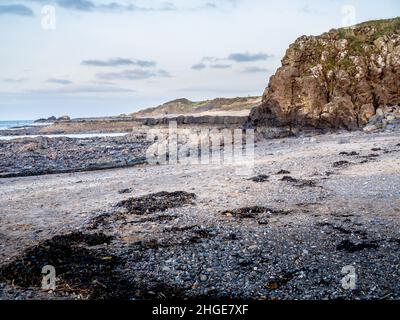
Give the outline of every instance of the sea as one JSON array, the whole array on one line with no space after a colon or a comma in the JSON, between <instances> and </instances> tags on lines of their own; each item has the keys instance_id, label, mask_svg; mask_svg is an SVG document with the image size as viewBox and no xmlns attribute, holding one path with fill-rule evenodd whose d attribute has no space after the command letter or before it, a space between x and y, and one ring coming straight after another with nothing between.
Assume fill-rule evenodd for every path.
<instances>
[{"instance_id":1,"label":"sea","mask_svg":"<svg viewBox=\"0 0 400 320\"><path fill-rule=\"evenodd\" d=\"M29 126L35 125L33 120L16 120L4 121L0 120L0 130L4 130L9 129L16 127L20 127Z\"/></svg>"},{"instance_id":2,"label":"sea","mask_svg":"<svg viewBox=\"0 0 400 320\"><path fill-rule=\"evenodd\" d=\"M114 137L123 136L128 133L87 133L89 134L62 134L42 135L50 138L63 137L71 138L76 139L80 139L96 137ZM0 130L4 130L24 127L42 125L44 124L38 124L31 120L18 120L4 121L0 120ZM0 136L0 140L11 140L19 138L34 138L39 136L37 135L15 136Z\"/></svg>"}]
</instances>

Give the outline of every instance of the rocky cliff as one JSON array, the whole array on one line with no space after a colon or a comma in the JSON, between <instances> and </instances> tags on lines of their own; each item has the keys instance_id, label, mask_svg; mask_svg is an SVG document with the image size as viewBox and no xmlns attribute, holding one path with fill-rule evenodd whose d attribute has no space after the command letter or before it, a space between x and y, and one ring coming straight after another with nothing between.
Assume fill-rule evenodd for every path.
<instances>
[{"instance_id":1,"label":"rocky cliff","mask_svg":"<svg viewBox=\"0 0 400 320\"><path fill-rule=\"evenodd\" d=\"M332 30L319 36L302 36L291 45L282 61L282 65L271 78L268 87L264 93L261 106L253 109L250 116L250 123L255 126L285 126L356 129L365 126L378 110L383 110L389 106L395 106L400 104L400 18L388 20L372 21L360 24L352 28Z\"/></svg>"}]
</instances>

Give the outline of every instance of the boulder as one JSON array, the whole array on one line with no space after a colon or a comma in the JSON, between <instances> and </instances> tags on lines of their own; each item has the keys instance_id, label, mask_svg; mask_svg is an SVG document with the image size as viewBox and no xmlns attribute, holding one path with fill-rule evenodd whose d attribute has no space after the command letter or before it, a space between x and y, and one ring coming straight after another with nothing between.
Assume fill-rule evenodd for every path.
<instances>
[{"instance_id":1,"label":"boulder","mask_svg":"<svg viewBox=\"0 0 400 320\"><path fill-rule=\"evenodd\" d=\"M34 123L44 123L53 122L57 120L58 119L54 116L50 116L52 117L48 117L47 119L45 118L41 118L37 120L34 121Z\"/></svg>"},{"instance_id":2,"label":"boulder","mask_svg":"<svg viewBox=\"0 0 400 320\"><path fill-rule=\"evenodd\" d=\"M62 116L58 118L57 117L57 121L70 121L71 119L69 116L65 115L63 116Z\"/></svg>"},{"instance_id":3,"label":"boulder","mask_svg":"<svg viewBox=\"0 0 400 320\"><path fill-rule=\"evenodd\" d=\"M367 124L364 128L364 132L371 132L379 130L388 130L392 131L396 130L400 130L400 106L385 106L385 107L377 109L375 115L372 116Z\"/></svg>"}]
</instances>

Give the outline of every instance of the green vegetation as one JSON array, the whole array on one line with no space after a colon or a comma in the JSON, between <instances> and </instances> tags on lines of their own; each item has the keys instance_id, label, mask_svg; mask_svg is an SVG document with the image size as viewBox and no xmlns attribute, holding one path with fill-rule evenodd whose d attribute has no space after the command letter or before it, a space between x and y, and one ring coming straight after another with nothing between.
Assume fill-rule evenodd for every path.
<instances>
[{"instance_id":1,"label":"green vegetation","mask_svg":"<svg viewBox=\"0 0 400 320\"><path fill-rule=\"evenodd\" d=\"M361 23L352 27L339 29L340 38L349 40L351 46L354 50L358 50L362 49L362 44L367 42L372 43L377 39L387 34L396 32L400 33L400 17L392 19L380 20L369 21ZM369 27L374 28L374 33L370 34L363 33L362 31Z\"/></svg>"},{"instance_id":2,"label":"green vegetation","mask_svg":"<svg viewBox=\"0 0 400 320\"><path fill-rule=\"evenodd\" d=\"M350 57L353 56L360 56L366 58L373 52L378 52L379 49L372 45L377 39L385 35L397 32L400 33L400 18L393 18L395 19L370 21L359 24L353 27L338 29L340 39L346 39L348 43L347 47L348 51L346 56L340 60L336 59L339 53L335 47L327 47L319 43L316 50L319 56L324 52L328 52L329 54L322 66L325 76L329 71L344 70L351 76L354 76L357 72L356 66ZM327 88L331 87L328 83Z\"/></svg>"},{"instance_id":3,"label":"green vegetation","mask_svg":"<svg viewBox=\"0 0 400 320\"><path fill-rule=\"evenodd\" d=\"M400 32L400 17L398 17L391 19L377 20L369 21L356 25L356 28L362 28L368 26L372 26L376 28L378 33L382 35L389 33L396 32Z\"/></svg>"},{"instance_id":4,"label":"green vegetation","mask_svg":"<svg viewBox=\"0 0 400 320\"><path fill-rule=\"evenodd\" d=\"M246 103L250 100L248 99L255 99L259 97L253 96L248 96L250 97L246 97L226 98L216 98L212 100L208 100L195 102L191 102L191 104L195 107L206 105L211 103L216 104L227 104L242 103Z\"/></svg>"},{"instance_id":5,"label":"green vegetation","mask_svg":"<svg viewBox=\"0 0 400 320\"><path fill-rule=\"evenodd\" d=\"M204 105L209 103L210 101L211 100L207 100L205 101L193 102L191 103L193 108L196 108Z\"/></svg>"},{"instance_id":6,"label":"green vegetation","mask_svg":"<svg viewBox=\"0 0 400 320\"><path fill-rule=\"evenodd\" d=\"M163 115L168 114L183 114L198 113L210 111L237 111L250 110L261 102L261 97L247 96L249 97L223 98L219 98L208 100L194 102L187 99L177 99L166 103L157 107L147 109L131 114L134 116Z\"/></svg>"}]
</instances>

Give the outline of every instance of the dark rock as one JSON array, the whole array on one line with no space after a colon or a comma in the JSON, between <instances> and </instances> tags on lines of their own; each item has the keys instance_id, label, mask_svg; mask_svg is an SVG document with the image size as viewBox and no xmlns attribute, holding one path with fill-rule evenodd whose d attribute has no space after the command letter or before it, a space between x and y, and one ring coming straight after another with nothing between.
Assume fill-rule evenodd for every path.
<instances>
[{"instance_id":1,"label":"dark rock","mask_svg":"<svg viewBox=\"0 0 400 320\"><path fill-rule=\"evenodd\" d=\"M281 170L275 174L280 175L290 174L292 172L285 170Z\"/></svg>"},{"instance_id":2,"label":"dark rock","mask_svg":"<svg viewBox=\"0 0 400 320\"><path fill-rule=\"evenodd\" d=\"M58 119L54 116L50 116L52 117L48 117L47 119L45 118L41 118L37 120L34 121L34 123L47 123L56 121Z\"/></svg>"},{"instance_id":3,"label":"dark rock","mask_svg":"<svg viewBox=\"0 0 400 320\"><path fill-rule=\"evenodd\" d=\"M161 192L137 198L132 198L123 201L117 204L118 207L123 207L128 210L129 214L133 214L140 215L166 211L168 209L182 206L188 204L193 204L193 200L196 198L195 194L181 191L180 191L170 193L168 192Z\"/></svg>"},{"instance_id":4,"label":"dark rock","mask_svg":"<svg viewBox=\"0 0 400 320\"><path fill-rule=\"evenodd\" d=\"M122 189L117 192L120 194L127 194L132 192L133 190L130 188L125 188L127 189Z\"/></svg>"},{"instance_id":5,"label":"dark rock","mask_svg":"<svg viewBox=\"0 0 400 320\"><path fill-rule=\"evenodd\" d=\"M351 163L347 161L338 161L332 164L334 165L331 165L335 168L339 168L342 167L349 166Z\"/></svg>"},{"instance_id":6,"label":"dark rock","mask_svg":"<svg viewBox=\"0 0 400 320\"><path fill-rule=\"evenodd\" d=\"M299 180L294 178L290 176L285 176L280 180L282 181L294 183L298 183L299 181Z\"/></svg>"},{"instance_id":7,"label":"dark rock","mask_svg":"<svg viewBox=\"0 0 400 320\"><path fill-rule=\"evenodd\" d=\"M280 180L282 181L292 183L297 187L301 188L306 187L317 187L317 185L315 181L311 180L302 180L294 178L290 176L285 176Z\"/></svg>"},{"instance_id":8,"label":"dark rock","mask_svg":"<svg viewBox=\"0 0 400 320\"><path fill-rule=\"evenodd\" d=\"M352 253L368 249L377 249L379 245L375 242L365 242L355 243L350 240L344 240L337 245L337 250L342 251L346 251Z\"/></svg>"},{"instance_id":9,"label":"dark rock","mask_svg":"<svg viewBox=\"0 0 400 320\"><path fill-rule=\"evenodd\" d=\"M231 216L241 218L254 218L258 216L260 214L265 214L269 216L280 215L287 215L291 213L288 211L257 206L253 206L255 207L248 207L231 210L229 210L221 212L221 214L227 216Z\"/></svg>"},{"instance_id":10,"label":"dark rock","mask_svg":"<svg viewBox=\"0 0 400 320\"><path fill-rule=\"evenodd\" d=\"M57 117L57 121L70 121L71 119L69 116L65 115L63 116L62 116L58 118Z\"/></svg>"},{"instance_id":11,"label":"dark rock","mask_svg":"<svg viewBox=\"0 0 400 320\"><path fill-rule=\"evenodd\" d=\"M269 176L267 175L262 174L257 176L256 176L249 179L249 180L254 182L259 183L265 182L269 180Z\"/></svg>"},{"instance_id":12,"label":"dark rock","mask_svg":"<svg viewBox=\"0 0 400 320\"><path fill-rule=\"evenodd\" d=\"M340 155L347 156L357 156L360 154L354 151L351 152L341 152Z\"/></svg>"},{"instance_id":13,"label":"dark rock","mask_svg":"<svg viewBox=\"0 0 400 320\"><path fill-rule=\"evenodd\" d=\"M110 243L112 238L103 234L91 234L73 233L65 235L58 236L27 249L24 253L0 268L0 281L24 288L31 288L40 289L42 277L41 271L44 266L51 265L56 269L56 290L54 294L67 296L71 294L78 295L83 299L104 300L122 300L158 298L173 297L183 296L182 292L177 288L156 279L150 278L148 273L144 276L131 280L128 273L123 272L125 259L110 253L104 243ZM154 291L154 295L149 293Z\"/></svg>"}]
</instances>

